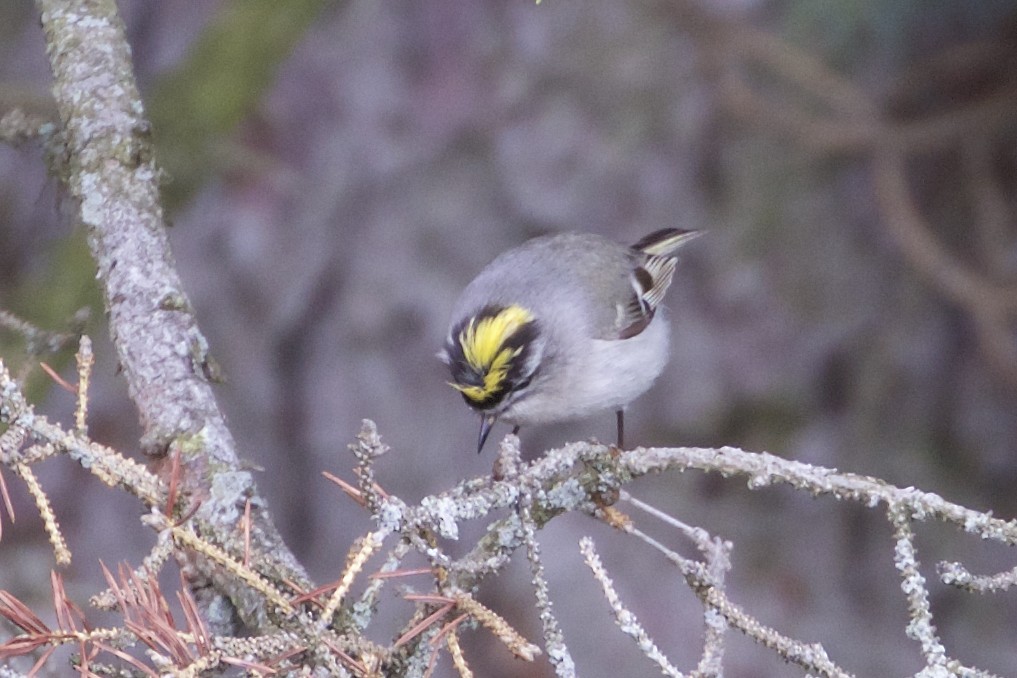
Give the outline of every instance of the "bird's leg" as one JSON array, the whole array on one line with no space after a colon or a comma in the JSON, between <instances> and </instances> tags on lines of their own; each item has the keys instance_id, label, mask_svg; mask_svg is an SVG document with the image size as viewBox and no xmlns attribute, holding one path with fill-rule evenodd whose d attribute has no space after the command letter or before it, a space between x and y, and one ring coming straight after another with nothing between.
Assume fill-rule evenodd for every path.
<instances>
[{"instance_id":1,"label":"bird's leg","mask_svg":"<svg viewBox=\"0 0 1017 678\"><path fill-rule=\"evenodd\" d=\"M617 430L617 447L619 450L623 449L624 423L624 410L619 408L616 412Z\"/></svg>"}]
</instances>

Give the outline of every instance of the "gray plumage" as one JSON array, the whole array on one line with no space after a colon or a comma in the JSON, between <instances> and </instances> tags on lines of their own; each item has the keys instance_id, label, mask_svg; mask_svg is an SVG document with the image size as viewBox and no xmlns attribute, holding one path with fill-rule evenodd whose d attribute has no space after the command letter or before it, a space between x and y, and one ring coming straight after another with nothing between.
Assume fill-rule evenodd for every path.
<instances>
[{"instance_id":1,"label":"gray plumage","mask_svg":"<svg viewBox=\"0 0 1017 678\"><path fill-rule=\"evenodd\" d=\"M668 359L669 325L658 306L670 284L676 261L672 253L700 232L667 229L648 235L631 248L594 234L569 233L535 238L497 257L466 287L454 309L446 345L440 356L451 368L454 386L463 391L467 403L482 413L481 445L495 419L521 426L578 418L610 408L619 411L649 388L662 371ZM513 356L503 378L494 380L499 388L487 388L484 381L487 365L470 364L462 344L465 330L511 307L522 307L533 319L503 339Z\"/></svg>"}]
</instances>

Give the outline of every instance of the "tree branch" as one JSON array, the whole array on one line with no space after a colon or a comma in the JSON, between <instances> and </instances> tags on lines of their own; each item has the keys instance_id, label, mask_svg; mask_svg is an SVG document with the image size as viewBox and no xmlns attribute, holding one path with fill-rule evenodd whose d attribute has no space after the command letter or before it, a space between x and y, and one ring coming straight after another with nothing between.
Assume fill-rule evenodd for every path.
<instances>
[{"instance_id":1,"label":"tree branch","mask_svg":"<svg viewBox=\"0 0 1017 678\"><path fill-rule=\"evenodd\" d=\"M37 0L54 78L53 90L63 126L66 162L63 180L78 205L78 218L85 227L105 299L111 334L132 399L137 406L144 431L143 450L160 461L171 451L182 456L182 491L201 504L193 519L204 534L218 534L220 543L227 544L234 538L246 501L251 501L260 550L271 556L278 571L294 582L306 583L308 578L269 522L264 500L259 498L250 472L241 469L234 441L213 396L211 381L216 369L174 266L166 234L159 192L160 172L153 156L150 131L134 78L124 28L113 0ZM180 563L195 590L205 590L206 613L224 595L245 625L254 628L272 628L271 615L262 598L218 572L207 560L193 555ZM219 617L224 627L217 632L234 632L231 613ZM211 601L207 596L209 584L217 593ZM164 477L169 465L158 464Z\"/></svg>"}]
</instances>

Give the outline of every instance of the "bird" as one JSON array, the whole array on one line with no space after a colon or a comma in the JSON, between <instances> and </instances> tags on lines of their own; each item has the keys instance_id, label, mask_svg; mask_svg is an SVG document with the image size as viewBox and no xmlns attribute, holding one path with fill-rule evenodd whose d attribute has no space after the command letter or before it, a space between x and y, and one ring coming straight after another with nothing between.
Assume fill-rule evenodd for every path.
<instances>
[{"instance_id":1,"label":"bird","mask_svg":"<svg viewBox=\"0 0 1017 678\"><path fill-rule=\"evenodd\" d=\"M665 367L669 356L670 325L661 303L672 281L677 261L674 253L703 231L667 228L651 232L630 247L596 234L571 232L537 237L499 255L468 284L454 306L445 343L437 356L448 366L451 377L448 383L480 417L477 451L481 452L495 422L510 423L517 434L521 427L577 419L608 410L616 411L617 448L624 449L624 410L628 404L649 389Z\"/></svg>"}]
</instances>

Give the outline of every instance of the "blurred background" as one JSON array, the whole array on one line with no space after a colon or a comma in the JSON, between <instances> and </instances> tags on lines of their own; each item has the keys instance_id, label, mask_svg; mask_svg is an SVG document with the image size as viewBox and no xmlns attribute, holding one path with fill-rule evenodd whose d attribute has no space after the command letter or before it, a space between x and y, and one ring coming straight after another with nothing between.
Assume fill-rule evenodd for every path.
<instances>
[{"instance_id":1,"label":"blurred background","mask_svg":"<svg viewBox=\"0 0 1017 678\"><path fill-rule=\"evenodd\" d=\"M176 262L226 381L217 391L243 455L259 468L258 482L287 541L320 583L336 578L350 543L371 524L320 472L352 476L348 445L365 417L375 420L392 451L377 464L382 486L410 503L490 470L494 449L475 454L476 423L436 359L452 304L465 284L498 253L538 234L581 229L632 242L651 230L670 226L710 232L685 249L667 302L673 319L673 360L652 391L629 407L626 430L630 445L733 445L912 485L1005 518L1017 515L1017 7L1009 0L977 2L764 0L596 2L420 0L408 3L243 0L213 2L120 0L140 85L154 129ZM644 479L628 489L674 516L734 542L729 594L760 620L797 639L823 643L834 660L859 676L905 675L923 667L917 646L903 635L908 616L893 563L890 530L881 512L777 488L748 492L743 481L689 473ZM136 454L139 430L106 333L91 261L62 189L49 178L38 146L0 146L0 306L49 329L64 329L82 306L93 309L87 329L99 346L89 422L95 439ZM579 536L593 535L625 600L681 669L693 669L702 643L699 604L664 558L582 515L555 520L541 535L553 597L581 676L650 676L657 672L618 631L577 550ZM976 597L935 584L935 561L961 560L982 574L1013 567L1016 553L936 525L920 526L918 546L943 641L956 658L1001 675L1017 675L1017 600L1012 592ZM139 504L105 489L69 462L55 461L41 474L76 557L64 575L81 601L102 587L98 560L138 564L154 538L138 524ZM0 3L0 115L15 106L44 115L52 112L45 47L32 1ZM0 542L0 586L47 607L51 552L27 492L8 476L18 516ZM541 637L524 557L485 586L480 596L532 640ZM545 662L526 667L482 631L465 636L467 658L479 676L552 676ZM614 416L609 413L589 420L521 432L527 456L576 438L613 439ZM802 675L744 638L729 638L727 677ZM28 384L40 411L69 422L74 401L35 370ZM0 329L0 356L17 365L26 358L23 341ZM691 557L679 534L639 519L639 523ZM73 380L69 354L46 359ZM886 162L887 149L899 148L904 162ZM435 675L452 675L446 659Z\"/></svg>"}]
</instances>

